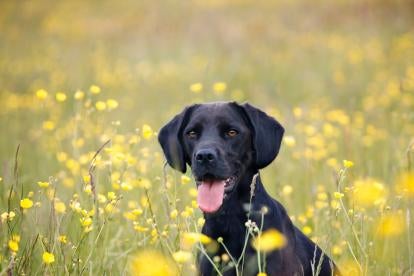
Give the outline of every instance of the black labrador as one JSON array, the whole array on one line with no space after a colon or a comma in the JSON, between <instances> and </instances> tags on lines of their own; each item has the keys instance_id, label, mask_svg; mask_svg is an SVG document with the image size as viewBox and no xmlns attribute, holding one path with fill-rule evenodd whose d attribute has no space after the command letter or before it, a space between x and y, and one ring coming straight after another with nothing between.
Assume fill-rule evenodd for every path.
<instances>
[{"instance_id":1,"label":"black labrador","mask_svg":"<svg viewBox=\"0 0 414 276\"><path fill-rule=\"evenodd\" d=\"M281 249L267 253L265 257L265 270L268 275L339 275L334 264L321 249L293 225L283 206L277 201L269 196L257 175L259 170L270 164L277 156L281 143L284 129L276 120L248 103L240 105L234 102L218 102L220 103L197 104L187 107L160 130L158 138L169 165L182 172L186 172L186 164L190 165L198 190L198 204L206 220L201 232L214 239L222 238L227 249L235 260L245 260L237 266L239 270L238 275L257 275L258 269L257 253L248 241L245 249L246 228L245 223L249 219L258 226L262 225L263 232L274 227L286 237L287 245ZM215 275L216 272L211 263L211 259L201 253L198 262L199 273L204 276ZM235 265L222 272L223 275L236 275ZM220 256L227 251L221 246L214 255Z\"/></svg>"}]
</instances>

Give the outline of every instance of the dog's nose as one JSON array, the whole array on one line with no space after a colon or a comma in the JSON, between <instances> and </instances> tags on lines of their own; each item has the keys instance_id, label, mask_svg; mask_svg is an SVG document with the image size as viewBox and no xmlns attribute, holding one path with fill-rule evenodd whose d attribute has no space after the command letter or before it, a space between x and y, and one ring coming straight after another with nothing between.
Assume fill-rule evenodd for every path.
<instances>
[{"instance_id":1,"label":"dog's nose","mask_svg":"<svg viewBox=\"0 0 414 276\"><path fill-rule=\"evenodd\" d=\"M217 157L215 152L213 150L207 149L204 149L200 150L196 153L195 158L198 163L211 163L215 161L216 161Z\"/></svg>"}]
</instances>

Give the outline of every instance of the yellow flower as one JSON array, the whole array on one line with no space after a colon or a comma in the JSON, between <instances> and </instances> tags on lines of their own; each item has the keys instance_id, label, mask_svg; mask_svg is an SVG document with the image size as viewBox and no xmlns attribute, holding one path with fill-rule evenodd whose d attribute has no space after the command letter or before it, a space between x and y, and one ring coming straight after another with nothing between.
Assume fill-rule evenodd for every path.
<instances>
[{"instance_id":1,"label":"yellow flower","mask_svg":"<svg viewBox=\"0 0 414 276\"><path fill-rule=\"evenodd\" d=\"M191 92L196 93L200 93L202 91L203 87L204 86L200 83L195 83L191 85L190 86L189 88Z\"/></svg>"},{"instance_id":2,"label":"yellow flower","mask_svg":"<svg viewBox=\"0 0 414 276\"><path fill-rule=\"evenodd\" d=\"M1 215L1 221L3 222L7 220L9 216L9 213L7 212L3 212Z\"/></svg>"},{"instance_id":3,"label":"yellow flower","mask_svg":"<svg viewBox=\"0 0 414 276\"><path fill-rule=\"evenodd\" d=\"M58 152L56 155L56 157L59 162L63 162L67 160L68 156L67 153L63 152Z\"/></svg>"},{"instance_id":4,"label":"yellow flower","mask_svg":"<svg viewBox=\"0 0 414 276\"><path fill-rule=\"evenodd\" d=\"M15 216L15 212L11 211L9 213L7 212L2 213L1 216L1 221L4 222L7 220L12 221Z\"/></svg>"},{"instance_id":5,"label":"yellow flower","mask_svg":"<svg viewBox=\"0 0 414 276\"><path fill-rule=\"evenodd\" d=\"M57 101L60 102L64 102L67 98L66 94L62 92L57 92L55 96Z\"/></svg>"},{"instance_id":6,"label":"yellow flower","mask_svg":"<svg viewBox=\"0 0 414 276\"><path fill-rule=\"evenodd\" d=\"M53 130L55 127L55 123L53 121L47 120L49 121L44 121L42 125L43 129L48 130Z\"/></svg>"},{"instance_id":7,"label":"yellow flower","mask_svg":"<svg viewBox=\"0 0 414 276\"><path fill-rule=\"evenodd\" d=\"M134 228L137 232L145 232L149 231L149 228L138 225L135 225Z\"/></svg>"},{"instance_id":8,"label":"yellow flower","mask_svg":"<svg viewBox=\"0 0 414 276\"><path fill-rule=\"evenodd\" d=\"M292 136L285 136L283 139L283 140L286 145L286 146L290 147L294 147L296 145L296 141L294 137Z\"/></svg>"},{"instance_id":9,"label":"yellow flower","mask_svg":"<svg viewBox=\"0 0 414 276\"><path fill-rule=\"evenodd\" d=\"M152 135L153 137L153 132L151 127L149 125L145 124L144 124L142 128L142 134L143 138L147 140L151 139Z\"/></svg>"},{"instance_id":10,"label":"yellow flower","mask_svg":"<svg viewBox=\"0 0 414 276\"><path fill-rule=\"evenodd\" d=\"M93 217L95 213L95 209L91 209L90 211L84 210L82 211L86 212L85 215L91 217L92 215Z\"/></svg>"},{"instance_id":11,"label":"yellow flower","mask_svg":"<svg viewBox=\"0 0 414 276\"><path fill-rule=\"evenodd\" d=\"M306 235L309 236L312 232L312 228L309 226L305 226L302 228L302 232Z\"/></svg>"},{"instance_id":12,"label":"yellow flower","mask_svg":"<svg viewBox=\"0 0 414 276\"><path fill-rule=\"evenodd\" d=\"M185 232L187 233L183 233L182 237L181 242L183 248L189 248L195 244L195 243L199 243L199 242L205 245L210 243L212 240L211 238L201 233L193 232Z\"/></svg>"},{"instance_id":13,"label":"yellow flower","mask_svg":"<svg viewBox=\"0 0 414 276\"><path fill-rule=\"evenodd\" d=\"M346 125L349 124L350 120L349 116L342 110L340 109L335 109L325 113L326 119L332 122L336 122L342 125Z\"/></svg>"},{"instance_id":14,"label":"yellow flower","mask_svg":"<svg viewBox=\"0 0 414 276\"><path fill-rule=\"evenodd\" d=\"M341 255L343 252L342 248L340 246L336 245L335 244L332 248L332 254L335 255Z\"/></svg>"},{"instance_id":15,"label":"yellow flower","mask_svg":"<svg viewBox=\"0 0 414 276\"><path fill-rule=\"evenodd\" d=\"M387 191L384 185L380 182L375 179L368 178L364 179L359 179L354 182L354 189L352 197L356 206L364 207L368 207L370 206L383 204L385 202L386 198Z\"/></svg>"},{"instance_id":16,"label":"yellow flower","mask_svg":"<svg viewBox=\"0 0 414 276\"><path fill-rule=\"evenodd\" d=\"M171 211L170 214L170 218L173 219L177 218L178 214L178 210L176 209L175 209Z\"/></svg>"},{"instance_id":17,"label":"yellow flower","mask_svg":"<svg viewBox=\"0 0 414 276\"><path fill-rule=\"evenodd\" d=\"M54 253L44 252L42 256L42 259L45 264L50 264L54 262L55 260L55 258L53 254Z\"/></svg>"},{"instance_id":18,"label":"yellow flower","mask_svg":"<svg viewBox=\"0 0 414 276\"><path fill-rule=\"evenodd\" d=\"M137 216L131 212L124 212L123 216L124 216L125 219L133 221L137 219Z\"/></svg>"},{"instance_id":19,"label":"yellow flower","mask_svg":"<svg viewBox=\"0 0 414 276\"><path fill-rule=\"evenodd\" d=\"M406 195L410 197L414 197L414 172L404 172L397 177L396 184L396 190L399 194Z\"/></svg>"},{"instance_id":20,"label":"yellow flower","mask_svg":"<svg viewBox=\"0 0 414 276\"><path fill-rule=\"evenodd\" d=\"M231 259L230 258L228 254L225 253L221 255L221 260L226 263L227 262Z\"/></svg>"},{"instance_id":21,"label":"yellow flower","mask_svg":"<svg viewBox=\"0 0 414 276\"><path fill-rule=\"evenodd\" d=\"M85 142L83 138L80 138L72 140L72 144L75 148L79 148L83 146ZM86 160L87 161L83 160L85 159L82 155L80 158L80 162L85 162L89 161L87 157Z\"/></svg>"},{"instance_id":22,"label":"yellow flower","mask_svg":"<svg viewBox=\"0 0 414 276\"><path fill-rule=\"evenodd\" d=\"M113 192L108 192L107 195L109 200L115 200L116 198L116 194Z\"/></svg>"},{"instance_id":23,"label":"yellow flower","mask_svg":"<svg viewBox=\"0 0 414 276\"><path fill-rule=\"evenodd\" d=\"M330 158L326 160L326 164L330 167L336 170L340 169L339 168L339 165L337 159L333 158Z\"/></svg>"},{"instance_id":24,"label":"yellow flower","mask_svg":"<svg viewBox=\"0 0 414 276\"><path fill-rule=\"evenodd\" d=\"M111 213L113 212L115 208L114 204L110 203L106 205L104 210L105 210L106 213Z\"/></svg>"},{"instance_id":25,"label":"yellow flower","mask_svg":"<svg viewBox=\"0 0 414 276\"><path fill-rule=\"evenodd\" d=\"M252 246L258 251L265 252L269 252L278 249L282 248L286 245L287 241L285 237L280 232L275 229L270 229L262 233L252 241Z\"/></svg>"},{"instance_id":26,"label":"yellow flower","mask_svg":"<svg viewBox=\"0 0 414 276\"><path fill-rule=\"evenodd\" d=\"M46 99L48 95L47 91L43 89L40 89L36 91L36 97L41 100L42 100Z\"/></svg>"},{"instance_id":27,"label":"yellow flower","mask_svg":"<svg viewBox=\"0 0 414 276\"><path fill-rule=\"evenodd\" d=\"M78 213L82 212L81 211L81 207L79 202L75 201L71 201L69 205L72 210Z\"/></svg>"},{"instance_id":28,"label":"yellow flower","mask_svg":"<svg viewBox=\"0 0 414 276\"><path fill-rule=\"evenodd\" d=\"M404 216L400 213L390 213L392 214L387 214L382 217L379 222L377 226L377 230L379 235L385 237L390 237L397 236L401 234L405 231L405 223Z\"/></svg>"},{"instance_id":29,"label":"yellow flower","mask_svg":"<svg viewBox=\"0 0 414 276\"><path fill-rule=\"evenodd\" d=\"M79 90L77 90L74 95L74 99L76 100L80 100L84 99L85 95L85 93L83 91Z\"/></svg>"},{"instance_id":30,"label":"yellow flower","mask_svg":"<svg viewBox=\"0 0 414 276\"><path fill-rule=\"evenodd\" d=\"M290 196L288 195L292 194L293 190L293 187L290 185L284 185L282 189L282 194L285 196Z\"/></svg>"},{"instance_id":31,"label":"yellow flower","mask_svg":"<svg viewBox=\"0 0 414 276\"><path fill-rule=\"evenodd\" d=\"M92 231L93 230L93 226L89 226L84 228L84 233L88 233Z\"/></svg>"},{"instance_id":32,"label":"yellow flower","mask_svg":"<svg viewBox=\"0 0 414 276\"><path fill-rule=\"evenodd\" d=\"M18 241L16 241L12 239L13 240L9 240L8 245L10 249L11 250L15 252L17 252L19 250L19 246Z\"/></svg>"},{"instance_id":33,"label":"yellow flower","mask_svg":"<svg viewBox=\"0 0 414 276\"><path fill-rule=\"evenodd\" d=\"M27 198L25 198L21 200L20 203L20 207L24 209L28 209L32 207L33 205L33 201Z\"/></svg>"},{"instance_id":34,"label":"yellow flower","mask_svg":"<svg viewBox=\"0 0 414 276\"><path fill-rule=\"evenodd\" d=\"M150 180L147 178L139 178L137 181L138 186L142 188L149 189L150 189L152 185ZM122 189L122 185L121 183L121 187Z\"/></svg>"},{"instance_id":35,"label":"yellow flower","mask_svg":"<svg viewBox=\"0 0 414 276\"><path fill-rule=\"evenodd\" d=\"M123 182L121 184L121 189L125 191L129 191L133 189L133 188L129 183Z\"/></svg>"},{"instance_id":36,"label":"yellow flower","mask_svg":"<svg viewBox=\"0 0 414 276\"><path fill-rule=\"evenodd\" d=\"M176 252L172 254L174 259L177 263L185 263L191 260L192 258L192 253L187 251L183 251L181 250Z\"/></svg>"},{"instance_id":37,"label":"yellow flower","mask_svg":"<svg viewBox=\"0 0 414 276\"><path fill-rule=\"evenodd\" d=\"M98 202L102 204L106 203L107 201L107 200L106 196L102 194L98 194Z\"/></svg>"},{"instance_id":38,"label":"yellow flower","mask_svg":"<svg viewBox=\"0 0 414 276\"><path fill-rule=\"evenodd\" d=\"M205 219L201 217L197 220L197 224L200 228L201 227L205 224Z\"/></svg>"},{"instance_id":39,"label":"yellow flower","mask_svg":"<svg viewBox=\"0 0 414 276\"><path fill-rule=\"evenodd\" d=\"M340 209L341 206L339 201L338 201L334 199L332 199L330 204L332 208L336 210L339 209Z\"/></svg>"},{"instance_id":40,"label":"yellow flower","mask_svg":"<svg viewBox=\"0 0 414 276\"><path fill-rule=\"evenodd\" d=\"M12 240L17 241L15 242L20 242L20 235L14 234L12 236Z\"/></svg>"},{"instance_id":41,"label":"yellow flower","mask_svg":"<svg viewBox=\"0 0 414 276\"><path fill-rule=\"evenodd\" d=\"M182 211L180 215L184 218L188 218L191 214L186 210L184 211Z\"/></svg>"},{"instance_id":42,"label":"yellow flower","mask_svg":"<svg viewBox=\"0 0 414 276\"><path fill-rule=\"evenodd\" d=\"M334 192L333 196L334 194L334 198L339 199L343 197L345 195L342 193L338 192Z\"/></svg>"},{"instance_id":43,"label":"yellow flower","mask_svg":"<svg viewBox=\"0 0 414 276\"><path fill-rule=\"evenodd\" d=\"M351 161L347 160L343 160L343 166L346 168L350 168L354 166L354 163Z\"/></svg>"},{"instance_id":44,"label":"yellow flower","mask_svg":"<svg viewBox=\"0 0 414 276\"><path fill-rule=\"evenodd\" d=\"M95 106L98 111L102 111L106 109L107 106L105 102L101 101L97 101L95 104Z\"/></svg>"},{"instance_id":45,"label":"yellow flower","mask_svg":"<svg viewBox=\"0 0 414 276\"><path fill-rule=\"evenodd\" d=\"M80 218L81 225L84 227L87 227L91 225L92 223L92 219L89 217L82 217L84 218Z\"/></svg>"},{"instance_id":46,"label":"yellow flower","mask_svg":"<svg viewBox=\"0 0 414 276\"><path fill-rule=\"evenodd\" d=\"M92 94L99 94L101 92L101 88L99 86L95 85L91 85L89 89Z\"/></svg>"},{"instance_id":47,"label":"yellow flower","mask_svg":"<svg viewBox=\"0 0 414 276\"><path fill-rule=\"evenodd\" d=\"M256 275L258 276L267 276L267 273L263 272L261 272Z\"/></svg>"},{"instance_id":48,"label":"yellow flower","mask_svg":"<svg viewBox=\"0 0 414 276\"><path fill-rule=\"evenodd\" d=\"M90 178L91 180L90 175L83 175L82 178L85 184L89 184L90 182Z\"/></svg>"},{"instance_id":49,"label":"yellow flower","mask_svg":"<svg viewBox=\"0 0 414 276\"><path fill-rule=\"evenodd\" d=\"M176 265L168 258L159 252L150 249L146 249L137 253L131 260L130 265L131 275L148 276L179 276Z\"/></svg>"},{"instance_id":50,"label":"yellow flower","mask_svg":"<svg viewBox=\"0 0 414 276\"><path fill-rule=\"evenodd\" d=\"M131 211L132 213L133 214L137 216L140 216L143 212L144 211L140 208L136 208Z\"/></svg>"},{"instance_id":51,"label":"yellow flower","mask_svg":"<svg viewBox=\"0 0 414 276\"><path fill-rule=\"evenodd\" d=\"M340 262L338 265L340 268L341 275L346 276L362 276L363 274L358 263L357 263L353 260L347 260Z\"/></svg>"},{"instance_id":52,"label":"yellow flower","mask_svg":"<svg viewBox=\"0 0 414 276\"><path fill-rule=\"evenodd\" d=\"M112 99L108 99L106 102L108 109L111 110L116 109L119 105L119 104L116 100Z\"/></svg>"},{"instance_id":53,"label":"yellow flower","mask_svg":"<svg viewBox=\"0 0 414 276\"><path fill-rule=\"evenodd\" d=\"M303 110L299 107L295 107L292 111L294 115L296 118L300 118L303 114Z\"/></svg>"},{"instance_id":54,"label":"yellow flower","mask_svg":"<svg viewBox=\"0 0 414 276\"><path fill-rule=\"evenodd\" d=\"M215 82L213 86L213 90L214 90L216 94L220 94L224 93L224 92L227 88L227 84L224 82Z\"/></svg>"},{"instance_id":55,"label":"yellow flower","mask_svg":"<svg viewBox=\"0 0 414 276\"><path fill-rule=\"evenodd\" d=\"M55 201L54 206L55 209L57 213L61 213L61 214L65 213L66 209L66 207L65 203L64 203L60 201Z\"/></svg>"},{"instance_id":56,"label":"yellow flower","mask_svg":"<svg viewBox=\"0 0 414 276\"><path fill-rule=\"evenodd\" d=\"M198 192L197 189L194 188L190 188L188 192L191 197L197 197Z\"/></svg>"},{"instance_id":57,"label":"yellow flower","mask_svg":"<svg viewBox=\"0 0 414 276\"><path fill-rule=\"evenodd\" d=\"M62 242L60 243L66 244L67 242L67 236L65 235L60 235L58 238L59 242Z\"/></svg>"},{"instance_id":58,"label":"yellow flower","mask_svg":"<svg viewBox=\"0 0 414 276\"><path fill-rule=\"evenodd\" d=\"M92 193L92 186L89 184L84 187L84 192L89 195L93 194Z\"/></svg>"},{"instance_id":59,"label":"yellow flower","mask_svg":"<svg viewBox=\"0 0 414 276\"><path fill-rule=\"evenodd\" d=\"M181 183L184 185L189 183L193 180L191 178L186 175L182 175L181 178Z\"/></svg>"},{"instance_id":60,"label":"yellow flower","mask_svg":"<svg viewBox=\"0 0 414 276\"><path fill-rule=\"evenodd\" d=\"M49 182L45 181L39 181L36 183L40 186L39 187L43 188L47 188L49 186Z\"/></svg>"}]
</instances>

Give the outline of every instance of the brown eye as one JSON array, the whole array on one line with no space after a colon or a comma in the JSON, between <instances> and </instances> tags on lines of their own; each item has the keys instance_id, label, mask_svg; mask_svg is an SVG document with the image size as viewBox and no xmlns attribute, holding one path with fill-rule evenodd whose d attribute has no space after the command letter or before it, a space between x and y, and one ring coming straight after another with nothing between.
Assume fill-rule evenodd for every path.
<instances>
[{"instance_id":1,"label":"brown eye","mask_svg":"<svg viewBox=\"0 0 414 276\"><path fill-rule=\"evenodd\" d=\"M192 130L188 132L187 133L187 137L191 138L189 139L193 139L197 138L198 134L196 131Z\"/></svg>"},{"instance_id":2,"label":"brown eye","mask_svg":"<svg viewBox=\"0 0 414 276\"><path fill-rule=\"evenodd\" d=\"M238 133L236 130L232 129L228 131L226 132L228 133L226 133L228 137L234 137L239 134Z\"/></svg>"}]
</instances>

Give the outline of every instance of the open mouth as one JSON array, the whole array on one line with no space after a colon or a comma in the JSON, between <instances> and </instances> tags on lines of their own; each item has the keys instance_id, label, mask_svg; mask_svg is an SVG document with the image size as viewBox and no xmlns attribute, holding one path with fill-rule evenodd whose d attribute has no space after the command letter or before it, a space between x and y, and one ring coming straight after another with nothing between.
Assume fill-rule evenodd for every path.
<instances>
[{"instance_id":1,"label":"open mouth","mask_svg":"<svg viewBox=\"0 0 414 276\"><path fill-rule=\"evenodd\" d=\"M223 200L227 198L234 189L236 185L237 176L231 176L225 179L211 178L204 178L198 182L197 180L198 192L197 201L200 209L206 213L213 213L217 211L221 206L223 204Z\"/></svg>"}]
</instances>

